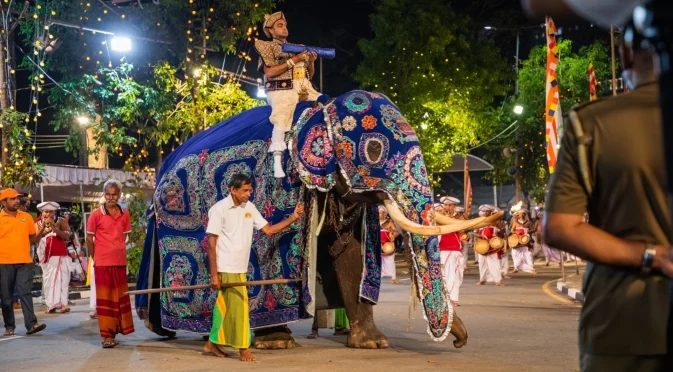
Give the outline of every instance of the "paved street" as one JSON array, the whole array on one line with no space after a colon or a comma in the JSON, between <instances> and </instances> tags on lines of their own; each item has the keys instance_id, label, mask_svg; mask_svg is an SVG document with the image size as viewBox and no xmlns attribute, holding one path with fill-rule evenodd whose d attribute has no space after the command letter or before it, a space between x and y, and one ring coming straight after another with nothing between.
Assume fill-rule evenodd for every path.
<instances>
[{"instance_id":1,"label":"paved street","mask_svg":"<svg viewBox=\"0 0 673 372\"><path fill-rule=\"evenodd\" d=\"M577 329L579 305L558 294L555 289L556 279L560 278L559 266L538 266L539 275L517 274L506 281L507 287L477 286L477 268L471 265L461 289L461 306L456 309L469 331L469 342L463 349L454 349L450 338L441 343L432 342L427 335L420 308L412 312L411 329L407 329L408 323L409 280L402 277L402 285L394 285L386 278L375 314L378 326L389 338L391 348L384 350L355 350L344 347L345 336L332 336L332 330L321 329L321 339L306 340L311 324L309 320L290 325L300 346L292 350L272 351L255 351L258 361L249 367L233 357L225 360L199 354L204 341L197 335L179 332L177 340L163 341L145 328L142 322L136 318L136 334L119 338L123 343L115 349L101 349L96 321L88 318L88 300L79 300L71 313L64 315L43 315L44 308L39 308L38 318L49 326L45 331L33 336L25 336L20 311L17 311L17 336L9 338L0 337L0 370L63 371L111 370L118 371L199 371L252 368L265 371L304 371L315 368L333 371L420 371L431 370L454 371L574 371L578 370ZM232 350L226 350L234 357Z\"/></svg>"}]
</instances>

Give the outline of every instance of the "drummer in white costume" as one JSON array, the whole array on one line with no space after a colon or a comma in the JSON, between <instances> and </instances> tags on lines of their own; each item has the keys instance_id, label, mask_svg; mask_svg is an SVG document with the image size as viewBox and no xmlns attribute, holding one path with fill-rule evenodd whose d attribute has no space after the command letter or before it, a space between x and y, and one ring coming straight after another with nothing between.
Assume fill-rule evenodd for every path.
<instances>
[{"instance_id":1,"label":"drummer in white costume","mask_svg":"<svg viewBox=\"0 0 673 372\"><path fill-rule=\"evenodd\" d=\"M469 239L469 235L465 232L461 232L461 240L463 259L463 265L465 271L468 267L468 255ZM460 206L455 206L455 212L453 218L461 220L465 220L469 219L465 215L465 209Z\"/></svg>"},{"instance_id":2,"label":"drummer in white costume","mask_svg":"<svg viewBox=\"0 0 673 372\"><path fill-rule=\"evenodd\" d=\"M492 248L485 254L476 254L479 267L480 278L477 285L482 285L488 282L494 282L496 286L504 286L501 269L501 250ZM502 232L502 228L495 225L491 225L480 229L475 232L475 239L483 239L488 242ZM483 205L478 209L480 210L479 215L482 217L487 217L494 213L496 207L489 205Z\"/></svg>"},{"instance_id":3,"label":"drummer in white costume","mask_svg":"<svg viewBox=\"0 0 673 372\"><path fill-rule=\"evenodd\" d=\"M393 222L389 217L384 206L379 206L379 216L381 227L380 233L381 237L382 255L382 270L381 277L392 277L392 284L400 284L396 277L395 255L394 244L395 239L399 234ZM391 243L393 248L392 252L385 252L385 246L387 243Z\"/></svg>"},{"instance_id":4,"label":"drummer in white costume","mask_svg":"<svg viewBox=\"0 0 673 372\"><path fill-rule=\"evenodd\" d=\"M529 238L528 244L520 244L512 249L512 255L514 266L514 273L521 271L536 274L536 272L532 256L532 250L530 246L531 242ZM529 220L527 211L519 206L515 206L511 210L513 214L510 230L511 234L515 234L521 237L527 235L530 239L530 234L532 231L532 225Z\"/></svg>"},{"instance_id":5,"label":"drummer in white costume","mask_svg":"<svg viewBox=\"0 0 673 372\"><path fill-rule=\"evenodd\" d=\"M462 243L460 237L460 232L452 232L454 233L445 234L439 237L439 242L440 258L442 265L444 283L450 298L451 303L455 306L459 306L459 290L463 282L464 268L464 263L462 249ZM444 215L453 217L455 212L455 207L460 201L453 197L445 197L439 200L444 201L443 205L434 205L435 211Z\"/></svg>"}]
</instances>

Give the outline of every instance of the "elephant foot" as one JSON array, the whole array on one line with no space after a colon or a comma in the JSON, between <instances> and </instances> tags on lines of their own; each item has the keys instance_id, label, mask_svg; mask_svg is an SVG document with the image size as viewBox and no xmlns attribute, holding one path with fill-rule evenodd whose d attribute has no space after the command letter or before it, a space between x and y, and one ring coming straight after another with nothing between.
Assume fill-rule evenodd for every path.
<instances>
[{"instance_id":1,"label":"elephant foot","mask_svg":"<svg viewBox=\"0 0 673 372\"><path fill-rule=\"evenodd\" d=\"M389 344L385 335L381 333L373 323L369 326L359 326L357 322L351 322L351 329L347 339L347 346L353 348L376 349L383 349L388 348Z\"/></svg>"},{"instance_id":2,"label":"elephant foot","mask_svg":"<svg viewBox=\"0 0 673 372\"><path fill-rule=\"evenodd\" d=\"M468 334L466 329L462 321L454 310L453 321L452 326L450 332L456 338L453 342L455 348L460 348L466 345L467 343Z\"/></svg>"},{"instance_id":3,"label":"elephant foot","mask_svg":"<svg viewBox=\"0 0 673 372\"><path fill-rule=\"evenodd\" d=\"M296 343L294 339L291 335L291 331L287 327L283 326L284 327L274 327L257 331L255 331L253 342L253 346L258 349L274 350L279 349L291 349L295 347Z\"/></svg>"}]
</instances>

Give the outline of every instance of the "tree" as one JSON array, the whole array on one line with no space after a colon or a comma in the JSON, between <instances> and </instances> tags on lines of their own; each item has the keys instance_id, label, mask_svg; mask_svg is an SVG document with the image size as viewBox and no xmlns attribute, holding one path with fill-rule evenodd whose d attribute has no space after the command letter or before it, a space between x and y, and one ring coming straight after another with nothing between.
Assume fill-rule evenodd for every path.
<instances>
[{"instance_id":1,"label":"tree","mask_svg":"<svg viewBox=\"0 0 673 372\"><path fill-rule=\"evenodd\" d=\"M2 18L0 25L0 130L1 143L0 170L2 174L0 180L0 186L6 186L10 187L18 184L23 187L40 181L43 169L38 163L33 154L30 139L32 133L25 123L28 119L25 113L17 112L15 91L16 87L14 48L14 33L29 9L29 1L14 3L0 2L0 14Z\"/></svg>"},{"instance_id":2,"label":"tree","mask_svg":"<svg viewBox=\"0 0 673 372\"><path fill-rule=\"evenodd\" d=\"M229 117L262 103L250 97L233 81L226 79L220 83L218 70L206 64L199 70L198 79L179 79L177 69L162 61L154 67L151 78L143 84L136 82L132 75L133 66L128 64L112 69L101 67L97 75L85 74L82 78L63 83L64 90L54 90L50 98L52 103L60 108L51 124L55 129L70 128L70 135L66 142L66 149L74 153L81 151L80 127L72 118L84 116L92 118L91 130L97 146L88 150L96 154L101 146L123 157L122 146L130 146L134 149L126 160L124 169L135 172L150 171L146 159L149 155L148 146L160 148L175 137L178 143L197 131L205 129ZM195 90L199 96L192 95ZM199 90L193 89L198 84Z\"/></svg>"},{"instance_id":3,"label":"tree","mask_svg":"<svg viewBox=\"0 0 673 372\"><path fill-rule=\"evenodd\" d=\"M523 60L519 72L520 95L507 101L502 112L509 113L514 104L521 104L524 108L524 112L519 118L508 114L503 117L499 126L493 128L492 136L502 131L515 119L519 122L517 130L490 143L486 147L484 158L493 164L494 170L485 176L495 183L501 185L512 178L506 174L507 168L514 165L514 161L503 156L503 148L517 148L520 162L520 172L521 189L528 192L533 199L543 200L549 176L546 154L545 133L545 106L546 62L547 50L546 46L536 46L531 51L527 59ZM600 41L574 51L572 41L564 39L559 41L558 46L561 58L557 71L562 110L566 114L572 106L589 101L589 64L593 62L597 80L604 83L609 81L611 74L610 55L606 46Z\"/></svg>"},{"instance_id":4,"label":"tree","mask_svg":"<svg viewBox=\"0 0 673 372\"><path fill-rule=\"evenodd\" d=\"M510 68L489 39L471 38L469 32L470 19L464 15L454 12L444 1L434 0L419 2L411 0L382 0L371 17L371 22L375 37L371 40L361 40L359 46L365 58L355 73L355 78L364 88L383 92L397 104L418 133L429 174L442 171L451 165L451 156L458 152L465 152L491 130L496 113L491 108L494 98L506 92Z\"/></svg>"},{"instance_id":5,"label":"tree","mask_svg":"<svg viewBox=\"0 0 673 372\"><path fill-rule=\"evenodd\" d=\"M162 112L148 100L134 106L122 97L118 113L103 107L84 107L95 101L86 101L94 96L107 93L104 87L94 88L98 74L111 81L115 75L123 75L117 83L117 90L127 93L129 97L157 92L150 89L155 76L154 68L158 60L165 59L173 66L182 66L187 72L206 63L207 53L214 51L239 52L238 57L246 62L252 59L243 51L251 46L253 37L258 36L257 26L263 19L263 15L273 10L276 0L235 0L215 3L208 0L167 0L151 3L134 1L123 7L116 6L107 1L36 0L29 2L5 2L1 4L3 22L1 39L5 54L0 55L0 86L5 87L0 94L0 104L3 112L2 147L3 184L39 182L40 169L35 156L35 147L28 124L37 130L42 111L43 94L48 91L47 80L57 85L52 92L65 88L93 88L78 98L66 99L71 104L61 107L66 112L88 112L94 117L104 111L109 114L107 119L124 119L120 124L130 126L135 124L136 143L145 130L156 133L151 127L155 122L151 120L141 120L142 115ZM20 67L29 71L30 102L24 106L10 103L17 84L2 84L15 69L16 60L21 60ZM108 31L121 31L133 38L135 50L129 53L137 66L132 75L124 72L126 60L124 55L110 49L112 38ZM107 144L137 146L130 133L105 127L103 115L94 125L101 125L96 131ZM185 74L191 89L191 99L184 100L185 108L194 104L209 91L207 86L202 93L192 74ZM71 116L68 125L72 130L67 146L73 151L77 147L75 139L80 136L81 128L71 125L75 118ZM66 117L60 110L54 128L64 127ZM60 101L58 96L69 95L74 92L67 90L54 94L55 100ZM60 84L49 75L61 76L68 83ZM162 101L159 95L154 103L167 103L170 99ZM129 108L142 108L141 112L131 112ZM18 134L14 139L7 136L12 133ZM17 111L16 115L9 115L12 109ZM20 36L20 43L15 43L16 36ZM109 103L114 95L105 98ZM22 126L24 131L13 130ZM225 85L232 92L232 85ZM227 97L237 96L230 92Z\"/></svg>"}]
</instances>

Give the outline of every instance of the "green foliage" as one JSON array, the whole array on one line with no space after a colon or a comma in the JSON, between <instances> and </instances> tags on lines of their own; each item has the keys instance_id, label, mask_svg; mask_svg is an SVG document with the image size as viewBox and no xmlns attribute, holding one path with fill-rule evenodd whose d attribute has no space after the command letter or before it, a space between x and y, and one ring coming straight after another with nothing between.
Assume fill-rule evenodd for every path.
<instances>
[{"instance_id":1,"label":"green foliage","mask_svg":"<svg viewBox=\"0 0 673 372\"><path fill-rule=\"evenodd\" d=\"M529 192L533 199L540 200L544 198L549 177L545 143L545 103L546 62L547 50L546 46L536 46L531 51L527 59L523 60L519 72L519 82L520 92L519 97L508 100L503 107L504 113L511 113L514 104L524 105L524 113L519 117L509 114L504 115L498 126L494 128L493 135L501 131L517 118L519 123L517 132L509 136L500 138L486 146L485 159L494 165L494 170L485 176L496 184L502 184L513 179L505 173L507 168L514 165L514 158L503 157L503 148L519 148L519 154L522 190ZM573 105L589 102L589 64L593 63L597 81L605 83L610 81L611 75L610 55L607 47L599 42L580 48L577 52L573 51L572 41L563 39L558 43L560 62L557 71L563 114L567 113Z\"/></svg>"},{"instance_id":2,"label":"green foliage","mask_svg":"<svg viewBox=\"0 0 673 372\"><path fill-rule=\"evenodd\" d=\"M155 66L150 77L141 84L132 77L133 66L126 63L115 69L101 68L96 75L85 75L81 78L61 84L68 90L53 90L49 101L60 108L51 124L55 130L69 127L70 135L66 141L66 149L76 154L80 149L83 129L75 120L82 115L90 118L90 128L97 146L89 149L89 153L98 153L98 146L106 147L110 153L121 153L123 145L161 146L176 138L184 139L197 132L250 108L260 105L261 101L252 98L235 83L225 78L220 84L219 70L207 64L200 65L198 76L182 80L177 77L178 69L163 61ZM137 171L144 166L143 161L150 154L143 147L135 155L131 154L126 162L125 170Z\"/></svg>"},{"instance_id":3,"label":"green foliage","mask_svg":"<svg viewBox=\"0 0 673 372\"><path fill-rule=\"evenodd\" d=\"M130 215L132 228L128 243L131 247L127 251L127 262L129 271L129 275L136 276L139 269L147 227L147 219L145 215L148 205L143 198L143 193L141 189L137 189L129 192L125 189L124 191L130 194L130 200L127 207Z\"/></svg>"},{"instance_id":4,"label":"green foliage","mask_svg":"<svg viewBox=\"0 0 673 372\"><path fill-rule=\"evenodd\" d=\"M261 105L261 101L252 98L241 89L240 84L235 83L226 78L219 79L220 70L206 63L192 70L192 77L182 81L176 77L177 70L166 63L161 63L154 68L154 84L157 90L165 95L171 102L171 109L162 111L157 119L158 126L150 128L150 137L155 144L166 144L173 136L183 137L207 128L248 109Z\"/></svg>"},{"instance_id":5,"label":"green foliage","mask_svg":"<svg viewBox=\"0 0 673 372\"><path fill-rule=\"evenodd\" d=\"M231 0L214 2L210 0L163 0L155 2L140 2L121 7L114 6L108 1L92 1L52 0L38 8L30 6L28 15L21 25L21 34L28 45L40 40L44 46L51 40L58 40L62 43L56 52L46 57L45 64L50 71L57 71L67 79L79 77L83 73L94 73L101 65L113 68L107 63L117 61L121 56L108 48L111 37L102 33L95 33L53 24L48 29L44 27L50 19L55 19L98 30L123 32L129 35L142 36L145 40L133 39L133 50L142 52L133 54L134 63L144 68L164 59L175 61L191 57L193 61L202 61L198 47L206 47L212 50L236 53L236 42L242 38L253 37L258 34L257 25L264 20L264 14L272 12L278 0ZM25 58L22 67L29 67L33 64ZM38 14L38 19L32 18L32 14ZM49 40L49 33L54 38Z\"/></svg>"},{"instance_id":6,"label":"green foliage","mask_svg":"<svg viewBox=\"0 0 673 372\"><path fill-rule=\"evenodd\" d=\"M464 152L490 131L495 113L489 108L495 96L502 95L506 92L509 66L489 40L469 38L470 20L465 16L454 12L444 1L434 0L419 2L412 0L382 0L371 17L372 26L375 36L372 40L361 40L359 45L365 59L355 72L355 79L360 82L363 88L383 92L397 104L418 133L429 174L442 171L451 165L451 156L458 152Z\"/></svg>"},{"instance_id":7,"label":"green foliage","mask_svg":"<svg viewBox=\"0 0 673 372\"><path fill-rule=\"evenodd\" d=\"M31 138L32 132L23 125L28 115L18 112L13 109L9 109L0 112L0 127L6 133L8 140L8 148L0 150L8 153L8 163L0 167L1 175L0 184L7 187L12 187L17 184L23 187L30 185L33 186L41 181L44 174L44 166L37 163L38 159L33 156Z\"/></svg>"}]
</instances>

